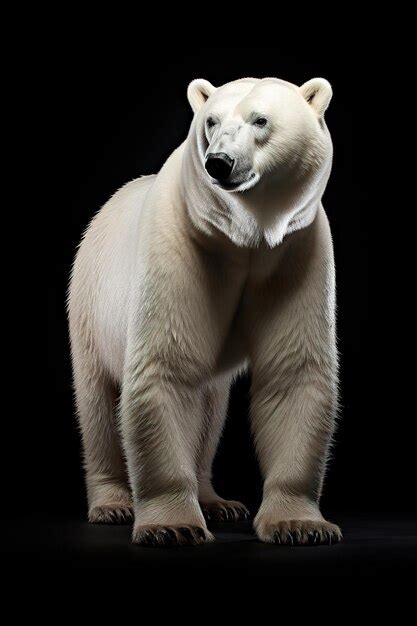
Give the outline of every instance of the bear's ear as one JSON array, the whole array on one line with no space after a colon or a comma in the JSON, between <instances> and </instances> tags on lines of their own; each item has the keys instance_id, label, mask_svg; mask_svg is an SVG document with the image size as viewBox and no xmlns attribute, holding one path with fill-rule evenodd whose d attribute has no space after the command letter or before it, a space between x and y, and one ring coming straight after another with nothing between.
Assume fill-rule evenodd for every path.
<instances>
[{"instance_id":1,"label":"bear's ear","mask_svg":"<svg viewBox=\"0 0 417 626\"><path fill-rule=\"evenodd\" d=\"M300 90L302 95L310 106L314 109L319 117L323 116L329 104L332 97L332 89L330 83L326 80L322 78L314 78L301 85Z\"/></svg>"},{"instance_id":2,"label":"bear's ear","mask_svg":"<svg viewBox=\"0 0 417 626\"><path fill-rule=\"evenodd\" d=\"M194 112L197 113L203 105L204 105L208 98L216 89L209 81L202 79L195 79L189 84L187 92L187 96L190 104Z\"/></svg>"}]
</instances>

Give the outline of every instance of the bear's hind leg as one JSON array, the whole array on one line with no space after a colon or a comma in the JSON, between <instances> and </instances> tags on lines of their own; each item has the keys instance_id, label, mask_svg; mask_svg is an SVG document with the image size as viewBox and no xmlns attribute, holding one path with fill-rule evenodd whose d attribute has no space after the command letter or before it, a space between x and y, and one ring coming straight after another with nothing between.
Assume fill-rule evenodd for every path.
<instances>
[{"instance_id":1,"label":"bear's hind leg","mask_svg":"<svg viewBox=\"0 0 417 626\"><path fill-rule=\"evenodd\" d=\"M127 480L120 439L116 425L115 408L117 396L117 388L108 378L98 362L85 352L77 352L73 344L73 363L76 403L82 439L88 502L88 518L91 523L119 523L133 519L131 495Z\"/></svg>"},{"instance_id":2,"label":"bear's hind leg","mask_svg":"<svg viewBox=\"0 0 417 626\"><path fill-rule=\"evenodd\" d=\"M216 493L212 485L212 465L224 424L227 412L231 380L229 375L220 381L212 384L208 387L204 395L204 426L198 458L198 464L199 504L207 521L236 521L249 519L249 511L241 502L230 500L225 500Z\"/></svg>"}]
</instances>

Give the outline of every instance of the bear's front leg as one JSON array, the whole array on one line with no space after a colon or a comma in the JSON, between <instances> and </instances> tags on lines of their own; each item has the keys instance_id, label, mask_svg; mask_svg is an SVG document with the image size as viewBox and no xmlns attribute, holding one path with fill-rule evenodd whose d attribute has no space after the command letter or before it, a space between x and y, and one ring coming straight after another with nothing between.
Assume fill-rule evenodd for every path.
<instances>
[{"instance_id":1,"label":"bear's front leg","mask_svg":"<svg viewBox=\"0 0 417 626\"><path fill-rule=\"evenodd\" d=\"M121 400L121 420L122 436L133 497L135 518L133 538L136 543L161 545L169 543L197 544L212 540L199 504L199 466L202 440L207 440L206 405L205 389L215 374L218 361L238 304L244 277L225 260L203 252L193 239L185 236L188 226L179 229L174 226L181 213L177 210L168 231L164 234L165 221L154 235L160 244L152 248L145 272L138 273L141 279L129 326L125 367Z\"/></svg>"},{"instance_id":2,"label":"bear's front leg","mask_svg":"<svg viewBox=\"0 0 417 626\"><path fill-rule=\"evenodd\" d=\"M290 545L301 544L331 544L340 541L341 533L338 527L324 519L319 508L319 500L328 448L333 430L333 421L335 409L335 382L329 366L315 360L311 355L300 360L286 353L279 358L279 367L272 368L267 372L254 367L253 377L252 424L258 454L264 479L263 501L255 520L255 528L260 539L265 542Z\"/></svg>"},{"instance_id":3,"label":"bear's front leg","mask_svg":"<svg viewBox=\"0 0 417 626\"><path fill-rule=\"evenodd\" d=\"M201 394L197 391L180 384L172 384L160 373L154 372L155 364L149 365L138 371L132 372L123 389L121 407L121 424L134 503L135 520L133 534L133 542L145 545L197 545L214 539L207 528L198 501L198 485L195 463L195 455L202 426Z\"/></svg>"},{"instance_id":4,"label":"bear's front leg","mask_svg":"<svg viewBox=\"0 0 417 626\"><path fill-rule=\"evenodd\" d=\"M250 308L252 324L248 325L251 347L252 375L252 401L251 412L253 432L264 481L263 501L255 520L256 532L262 541L280 544L330 544L340 541L341 533L339 527L324 519L318 507L328 450L332 435L337 404L337 358L334 323L334 275L332 251L327 223L320 214L307 232L297 234L285 244L280 265L274 277L267 283L255 285L250 295L257 308Z\"/></svg>"}]
</instances>

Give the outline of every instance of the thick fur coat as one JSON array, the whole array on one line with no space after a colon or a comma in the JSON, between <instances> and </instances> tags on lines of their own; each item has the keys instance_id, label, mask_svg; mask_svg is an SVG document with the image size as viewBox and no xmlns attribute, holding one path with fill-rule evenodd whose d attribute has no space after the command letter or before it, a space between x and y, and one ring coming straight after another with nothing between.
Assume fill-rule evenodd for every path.
<instances>
[{"instance_id":1,"label":"thick fur coat","mask_svg":"<svg viewBox=\"0 0 417 626\"><path fill-rule=\"evenodd\" d=\"M195 115L187 139L169 158L158 175L139 178L120 189L93 219L83 238L73 268L69 296L69 316L77 410L83 443L90 522L112 522L134 515L133 540L138 543L199 544L213 539L205 519L238 519L248 516L243 503L221 499L211 485L211 466L226 415L230 385L237 373L250 366L252 374L251 415L254 440L264 480L263 502L253 524L261 541L280 543L336 542L341 537L339 528L323 519L318 505L328 449L333 431L337 400L337 355L335 341L335 281L331 234L321 200L330 173L333 147L323 116L331 97L331 87L324 79L314 79L300 87L279 79L241 79L216 89L206 80L194 80L187 91Z\"/></svg>"}]
</instances>

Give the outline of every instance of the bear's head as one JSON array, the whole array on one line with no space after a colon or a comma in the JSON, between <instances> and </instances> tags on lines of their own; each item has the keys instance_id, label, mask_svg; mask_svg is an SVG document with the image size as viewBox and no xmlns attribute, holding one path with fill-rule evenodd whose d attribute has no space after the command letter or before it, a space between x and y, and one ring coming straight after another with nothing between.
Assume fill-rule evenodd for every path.
<instances>
[{"instance_id":1,"label":"bear's head","mask_svg":"<svg viewBox=\"0 0 417 626\"><path fill-rule=\"evenodd\" d=\"M245 79L229 83L217 89L208 81L201 79L194 80L188 87L188 99L197 117L196 124L199 153L212 184L231 192L244 191L253 187L267 174L269 178L283 178L294 173L298 176L318 166L322 160L328 156L330 138L322 119L332 96L331 85L324 79L316 78L299 87L278 79Z\"/></svg>"},{"instance_id":2,"label":"bear's head","mask_svg":"<svg viewBox=\"0 0 417 626\"><path fill-rule=\"evenodd\" d=\"M193 161L198 170L201 183L214 191L236 216L237 205L246 207L272 246L290 231L297 214L310 215L307 221L311 221L313 213L306 205L318 204L328 179L332 157L331 137L323 118L332 95L332 89L327 80L320 78L313 79L300 86L275 78L256 79L246 78L215 88L208 80L196 79L188 86L188 98L195 115L190 131Z\"/></svg>"}]
</instances>

